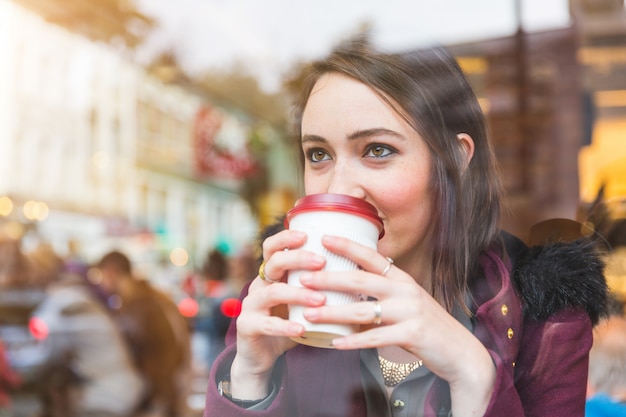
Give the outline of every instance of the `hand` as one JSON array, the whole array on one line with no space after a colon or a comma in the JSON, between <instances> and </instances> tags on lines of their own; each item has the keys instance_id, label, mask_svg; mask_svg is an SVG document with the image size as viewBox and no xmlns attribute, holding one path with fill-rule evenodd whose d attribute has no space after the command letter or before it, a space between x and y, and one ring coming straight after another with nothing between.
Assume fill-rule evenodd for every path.
<instances>
[{"instance_id":1,"label":"hand","mask_svg":"<svg viewBox=\"0 0 626 417\"><path fill-rule=\"evenodd\" d=\"M362 270L336 273L322 271L303 274L299 279L305 287L316 290L332 290L365 294L376 299L380 306L382 325L374 325L376 301L361 302L340 306L315 306L305 310L305 318L312 322L341 323L357 323L361 325L362 332L333 340L333 345L338 349L377 348L388 346L399 346L422 360L429 369L450 383L454 415L482 415L488 405L495 379L495 366L487 350L473 334L451 315L412 277L394 265L382 276L389 263L384 256L371 249L341 237L327 236L323 239L324 246L330 251L353 260Z\"/></svg>"},{"instance_id":2,"label":"hand","mask_svg":"<svg viewBox=\"0 0 626 417\"><path fill-rule=\"evenodd\" d=\"M325 298L322 293L314 290L290 286L285 283L288 271L295 269L317 271L325 266L325 258L308 251L297 249L303 245L306 240L306 234L296 231L284 230L270 237L263 242L264 273L267 279L279 282L272 282L256 277L249 287L249 292L243 301L241 313L237 320L237 353L231 368L231 387L233 397L252 400L262 398L267 394L267 385L276 359L286 351L297 344L289 338L301 336L304 332L304 327L300 324L289 321L287 317L287 304L297 304L312 307L324 305ZM285 251L284 248L296 248Z\"/></svg>"}]
</instances>

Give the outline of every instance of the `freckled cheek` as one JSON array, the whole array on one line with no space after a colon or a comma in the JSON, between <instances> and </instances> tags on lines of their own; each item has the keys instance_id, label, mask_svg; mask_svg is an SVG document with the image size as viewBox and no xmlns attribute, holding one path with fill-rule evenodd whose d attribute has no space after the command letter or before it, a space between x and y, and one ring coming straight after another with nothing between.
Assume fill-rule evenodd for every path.
<instances>
[{"instance_id":1,"label":"freckled cheek","mask_svg":"<svg viewBox=\"0 0 626 417\"><path fill-rule=\"evenodd\" d=\"M430 207L431 193L428 179L422 175L411 175L408 169L404 175L389 179L379 186L384 195L383 199L384 205L395 211L409 211L417 206L426 204Z\"/></svg>"},{"instance_id":2,"label":"freckled cheek","mask_svg":"<svg viewBox=\"0 0 626 417\"><path fill-rule=\"evenodd\" d=\"M414 231L427 229L432 217L432 196L427 184L407 184L406 179L394 182L389 185L385 193L381 197L379 208L386 218L386 226L391 236L397 233L401 235L405 234L409 225Z\"/></svg>"}]
</instances>

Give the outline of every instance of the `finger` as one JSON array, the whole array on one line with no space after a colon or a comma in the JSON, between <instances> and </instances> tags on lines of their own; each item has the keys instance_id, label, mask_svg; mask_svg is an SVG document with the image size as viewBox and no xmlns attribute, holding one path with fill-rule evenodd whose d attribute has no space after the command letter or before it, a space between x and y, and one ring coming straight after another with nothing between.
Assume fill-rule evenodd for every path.
<instances>
[{"instance_id":1,"label":"finger","mask_svg":"<svg viewBox=\"0 0 626 417\"><path fill-rule=\"evenodd\" d=\"M323 245L332 252L352 260L359 265L362 269L378 275L390 276L394 269L396 269L393 265L393 260L384 256L373 249L362 245L350 239L338 236L325 235L322 239Z\"/></svg>"},{"instance_id":2,"label":"finger","mask_svg":"<svg viewBox=\"0 0 626 417\"><path fill-rule=\"evenodd\" d=\"M286 281L288 270L319 270L323 268L326 261L325 257L309 251L297 249L286 251L278 251L274 253L262 263L259 269L259 276L268 284L280 281Z\"/></svg>"},{"instance_id":3,"label":"finger","mask_svg":"<svg viewBox=\"0 0 626 417\"><path fill-rule=\"evenodd\" d=\"M385 299L392 296L407 297L413 297L424 290L412 279L396 279L391 281L386 277L361 270L353 271L314 271L306 272L300 275L300 283L304 286L311 289L329 291L335 291L361 294L379 299Z\"/></svg>"},{"instance_id":4,"label":"finger","mask_svg":"<svg viewBox=\"0 0 626 417\"><path fill-rule=\"evenodd\" d=\"M346 350L372 348L379 348L385 346L401 345L402 341L400 335L402 335L405 329L402 328L400 324L377 327L361 332L355 333L351 335L335 339L332 342L333 347L339 350Z\"/></svg>"},{"instance_id":5,"label":"finger","mask_svg":"<svg viewBox=\"0 0 626 417\"><path fill-rule=\"evenodd\" d=\"M282 281L282 277L277 279L272 278L268 275L267 274L265 270L266 266L266 262L267 261L263 260L260 265L258 271L258 275L261 279L262 280L268 284L278 283Z\"/></svg>"},{"instance_id":6,"label":"finger","mask_svg":"<svg viewBox=\"0 0 626 417\"><path fill-rule=\"evenodd\" d=\"M379 316L382 321L382 304L374 301L360 302L343 305L326 306L315 308L306 308L303 313L305 318L309 321L314 323L318 322L327 323L345 323L365 325L375 323Z\"/></svg>"},{"instance_id":7,"label":"finger","mask_svg":"<svg viewBox=\"0 0 626 417\"><path fill-rule=\"evenodd\" d=\"M431 303L429 295L415 297L391 298L384 300L377 300L339 305L325 305L306 308L303 313L305 318L312 323L344 323L359 324L363 330L372 327L394 324L413 318L418 318L422 320L413 320L413 327L419 326L423 323L433 323L438 319L434 313L440 312L438 305ZM428 311L431 307L435 307L435 311Z\"/></svg>"},{"instance_id":8,"label":"finger","mask_svg":"<svg viewBox=\"0 0 626 417\"><path fill-rule=\"evenodd\" d=\"M305 328L301 325L287 320L288 315L286 309L287 304L297 304L311 307L323 305L325 301L324 294L313 290L290 286L284 283L277 283L249 293L243 300L241 313L237 320L238 331L243 335L268 335L297 337L303 334Z\"/></svg>"},{"instance_id":9,"label":"finger","mask_svg":"<svg viewBox=\"0 0 626 417\"><path fill-rule=\"evenodd\" d=\"M273 253L287 249L285 248L292 249L300 247L305 243L307 237L306 233L288 229L280 232L265 239L262 244L263 259L269 259Z\"/></svg>"},{"instance_id":10,"label":"finger","mask_svg":"<svg viewBox=\"0 0 626 417\"><path fill-rule=\"evenodd\" d=\"M238 319L238 331L242 336L263 335L293 337L298 337L302 335L305 330L303 325L298 323L289 321L277 316L250 316L249 318L245 316L240 316Z\"/></svg>"},{"instance_id":11,"label":"finger","mask_svg":"<svg viewBox=\"0 0 626 417\"><path fill-rule=\"evenodd\" d=\"M244 299L242 303L242 311L261 311L267 313L274 307L283 304L295 304L307 306L318 306L323 305L326 299L323 293L309 289L287 285L286 283L279 283L270 285L250 293Z\"/></svg>"}]
</instances>

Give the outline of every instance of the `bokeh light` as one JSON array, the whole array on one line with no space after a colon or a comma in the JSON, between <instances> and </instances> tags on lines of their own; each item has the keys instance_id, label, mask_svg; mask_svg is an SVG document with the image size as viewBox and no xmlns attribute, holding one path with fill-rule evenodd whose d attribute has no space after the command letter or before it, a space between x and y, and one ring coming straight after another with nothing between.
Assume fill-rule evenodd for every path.
<instances>
[{"instance_id":1,"label":"bokeh light","mask_svg":"<svg viewBox=\"0 0 626 417\"><path fill-rule=\"evenodd\" d=\"M7 216L12 213L13 208L13 204L12 200L8 197L7 196L4 196L0 197L0 216Z\"/></svg>"},{"instance_id":2,"label":"bokeh light","mask_svg":"<svg viewBox=\"0 0 626 417\"><path fill-rule=\"evenodd\" d=\"M189 259L189 256L187 251L183 248L176 248L171 251L170 256L170 260L174 266L184 266L188 263Z\"/></svg>"},{"instance_id":3,"label":"bokeh light","mask_svg":"<svg viewBox=\"0 0 626 417\"><path fill-rule=\"evenodd\" d=\"M49 213L49 209L46 203L38 201L30 200L24 204L23 209L23 213L26 218L31 221L43 221L48 217Z\"/></svg>"},{"instance_id":4,"label":"bokeh light","mask_svg":"<svg viewBox=\"0 0 626 417\"><path fill-rule=\"evenodd\" d=\"M222 303L220 307L221 312L227 317L231 317L231 318L239 316L242 307L240 299L232 298L226 298Z\"/></svg>"}]
</instances>

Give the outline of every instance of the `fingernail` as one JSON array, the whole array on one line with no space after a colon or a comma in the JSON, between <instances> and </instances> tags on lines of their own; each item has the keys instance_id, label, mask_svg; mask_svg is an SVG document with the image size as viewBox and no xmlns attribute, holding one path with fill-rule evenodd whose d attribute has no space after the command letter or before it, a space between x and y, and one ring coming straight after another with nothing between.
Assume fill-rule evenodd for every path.
<instances>
[{"instance_id":1,"label":"fingernail","mask_svg":"<svg viewBox=\"0 0 626 417\"><path fill-rule=\"evenodd\" d=\"M325 242L332 243L336 238L334 236L330 235L323 235L322 237L322 241Z\"/></svg>"},{"instance_id":2,"label":"fingernail","mask_svg":"<svg viewBox=\"0 0 626 417\"><path fill-rule=\"evenodd\" d=\"M288 330L289 334L294 334L298 335L303 333L304 329L302 325L297 323L290 323L289 322L287 332Z\"/></svg>"},{"instance_id":3,"label":"fingernail","mask_svg":"<svg viewBox=\"0 0 626 417\"><path fill-rule=\"evenodd\" d=\"M304 318L308 320L314 320L318 318L319 316L319 314L317 310L315 309L305 309L303 313Z\"/></svg>"},{"instance_id":4,"label":"fingernail","mask_svg":"<svg viewBox=\"0 0 626 417\"><path fill-rule=\"evenodd\" d=\"M320 255L314 254L311 259L314 264L320 266L318 265L322 265L325 263L326 259L325 257Z\"/></svg>"},{"instance_id":5,"label":"fingernail","mask_svg":"<svg viewBox=\"0 0 626 417\"><path fill-rule=\"evenodd\" d=\"M339 348L345 345L346 344L344 338L336 338L338 339L333 339L331 342L331 346L336 347L334 348Z\"/></svg>"},{"instance_id":6,"label":"fingernail","mask_svg":"<svg viewBox=\"0 0 626 417\"><path fill-rule=\"evenodd\" d=\"M305 272L300 275L300 282L304 284L312 282L313 277L312 273L308 272Z\"/></svg>"},{"instance_id":7,"label":"fingernail","mask_svg":"<svg viewBox=\"0 0 626 417\"><path fill-rule=\"evenodd\" d=\"M321 293L317 292L315 292L311 294L309 298L310 300L311 301L317 304L321 303L325 301L325 295Z\"/></svg>"}]
</instances>

